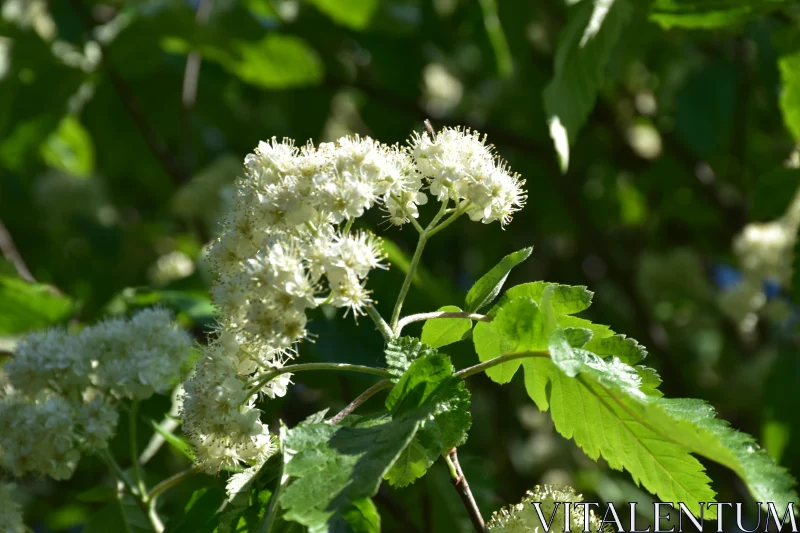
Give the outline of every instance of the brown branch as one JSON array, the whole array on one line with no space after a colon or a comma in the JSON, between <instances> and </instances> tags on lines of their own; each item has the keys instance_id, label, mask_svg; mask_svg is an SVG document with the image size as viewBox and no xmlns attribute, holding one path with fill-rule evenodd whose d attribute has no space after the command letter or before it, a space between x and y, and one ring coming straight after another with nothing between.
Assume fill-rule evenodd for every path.
<instances>
[{"instance_id":1,"label":"brown branch","mask_svg":"<svg viewBox=\"0 0 800 533\"><path fill-rule=\"evenodd\" d=\"M474 527L477 533L485 533L487 530L479 509L475 501L465 476L458 460L456 448L452 448L447 453L445 459L450 469L451 481L454 487L458 493Z\"/></svg>"},{"instance_id":2,"label":"brown branch","mask_svg":"<svg viewBox=\"0 0 800 533\"><path fill-rule=\"evenodd\" d=\"M35 279L25 263L15 244L11 235L4 223L0 219L0 251L7 260L12 263L20 277L28 282L35 283Z\"/></svg>"},{"instance_id":3,"label":"brown branch","mask_svg":"<svg viewBox=\"0 0 800 533\"><path fill-rule=\"evenodd\" d=\"M96 42L101 53L101 61L113 88L119 97L137 129L138 129L149 148L159 162L165 172L176 186L187 181L187 177L168 151L149 122L146 114L125 80L110 63L108 51L104 44L98 41ZM80 19L86 32L91 33L94 23L90 13L80 0L69 0L74 10Z\"/></svg>"}]
</instances>

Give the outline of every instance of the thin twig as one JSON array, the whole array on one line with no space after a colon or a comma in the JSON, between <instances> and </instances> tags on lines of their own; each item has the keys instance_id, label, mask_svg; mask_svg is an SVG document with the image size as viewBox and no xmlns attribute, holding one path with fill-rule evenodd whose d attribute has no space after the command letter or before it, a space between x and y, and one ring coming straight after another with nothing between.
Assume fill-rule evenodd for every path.
<instances>
[{"instance_id":1,"label":"thin twig","mask_svg":"<svg viewBox=\"0 0 800 533\"><path fill-rule=\"evenodd\" d=\"M101 61L113 88L119 97L128 113L153 154L157 159L165 172L176 186L188 181L186 175L179 167L147 119L147 115L122 76L114 69L109 60L109 55L107 49L102 42L96 41L100 54ZM89 12L80 0L70 0L71 5L83 24L85 31L91 33L94 23Z\"/></svg>"},{"instance_id":2,"label":"thin twig","mask_svg":"<svg viewBox=\"0 0 800 533\"><path fill-rule=\"evenodd\" d=\"M459 319L457 318L479 321L490 322L493 318L485 315L467 312L429 312L427 313L421 313L407 316L398 321L397 328L398 333L408 324L421 321L425 321L433 319Z\"/></svg>"},{"instance_id":3,"label":"thin twig","mask_svg":"<svg viewBox=\"0 0 800 533\"><path fill-rule=\"evenodd\" d=\"M0 219L0 251L7 260L12 263L20 277L28 282L35 283L36 281L32 274L25 263L15 244L11 235L4 223Z\"/></svg>"},{"instance_id":4,"label":"thin twig","mask_svg":"<svg viewBox=\"0 0 800 533\"><path fill-rule=\"evenodd\" d=\"M378 392L384 389L392 386L392 382L387 379L379 382L369 388L351 402L337 414L328 420L328 423L334 425L338 424L347 416L353 412L370 398Z\"/></svg>"},{"instance_id":5,"label":"thin twig","mask_svg":"<svg viewBox=\"0 0 800 533\"><path fill-rule=\"evenodd\" d=\"M192 114L197 98L199 78L202 62L202 54L197 50L191 50L187 57L184 73L181 97L183 109L183 123L184 163L191 172L192 163L191 144ZM205 26L208 22L214 6L214 0L200 0L197 7L195 21L198 27Z\"/></svg>"},{"instance_id":6,"label":"thin twig","mask_svg":"<svg viewBox=\"0 0 800 533\"><path fill-rule=\"evenodd\" d=\"M456 448L452 448L443 456L449 468L451 477L451 482L458 493L471 520L475 529L479 533L486 533L486 527L478 507L471 492L469 485L458 460Z\"/></svg>"}]
</instances>

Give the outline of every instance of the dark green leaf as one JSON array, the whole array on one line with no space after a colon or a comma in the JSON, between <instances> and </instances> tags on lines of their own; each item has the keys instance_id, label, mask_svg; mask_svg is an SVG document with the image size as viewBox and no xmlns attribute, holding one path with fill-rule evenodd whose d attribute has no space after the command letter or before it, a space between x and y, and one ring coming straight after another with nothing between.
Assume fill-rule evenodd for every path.
<instances>
[{"instance_id":1,"label":"dark green leaf","mask_svg":"<svg viewBox=\"0 0 800 533\"><path fill-rule=\"evenodd\" d=\"M570 148L594 106L598 92L605 84L606 70L611 52L617 41L623 28L631 17L632 9L627 0L612 0L601 2L581 2L560 35L555 60L555 76L544 89L543 98L551 135L557 152L562 172L568 169L570 157Z\"/></svg>"},{"instance_id":2,"label":"dark green leaf","mask_svg":"<svg viewBox=\"0 0 800 533\"><path fill-rule=\"evenodd\" d=\"M309 3L314 5L336 22L354 29L361 29L367 26L375 10L379 4L379 0L309 0Z\"/></svg>"},{"instance_id":3,"label":"dark green leaf","mask_svg":"<svg viewBox=\"0 0 800 533\"><path fill-rule=\"evenodd\" d=\"M742 23L755 16L760 15L790 3L787 0L655 0L651 5L651 19L667 28L674 26L689 28L713 28Z\"/></svg>"}]
</instances>

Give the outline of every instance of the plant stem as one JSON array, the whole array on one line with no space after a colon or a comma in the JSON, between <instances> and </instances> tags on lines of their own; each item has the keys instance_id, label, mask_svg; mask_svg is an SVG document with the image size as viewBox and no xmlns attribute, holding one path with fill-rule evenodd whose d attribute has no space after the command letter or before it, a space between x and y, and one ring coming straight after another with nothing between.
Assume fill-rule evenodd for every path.
<instances>
[{"instance_id":1,"label":"plant stem","mask_svg":"<svg viewBox=\"0 0 800 533\"><path fill-rule=\"evenodd\" d=\"M147 502L152 506L155 502L155 501L162 493L179 484L190 477L198 473L200 471L195 467L191 467L163 480L154 486L148 495Z\"/></svg>"},{"instance_id":2,"label":"plant stem","mask_svg":"<svg viewBox=\"0 0 800 533\"><path fill-rule=\"evenodd\" d=\"M113 474L125 487L131 495L141 501L142 496L137 489L126 476L124 472L107 449L98 450L98 455L109 468Z\"/></svg>"},{"instance_id":3,"label":"plant stem","mask_svg":"<svg viewBox=\"0 0 800 533\"><path fill-rule=\"evenodd\" d=\"M450 471L451 480L462 501L477 533L486 533L486 528L485 523L478 507L471 492L469 485L465 477L458 461L456 448L452 448L443 457Z\"/></svg>"},{"instance_id":4,"label":"plant stem","mask_svg":"<svg viewBox=\"0 0 800 533\"><path fill-rule=\"evenodd\" d=\"M420 235L418 243L413 256L409 265L409 269L404 280L397 298L391 318L390 327L394 333L393 336L397 336L396 326L399 320L403 304L420 261L422 253L429 237L435 230L436 226L445 213L450 200L445 200L436 216L432 220L426 229Z\"/></svg>"},{"instance_id":5,"label":"plant stem","mask_svg":"<svg viewBox=\"0 0 800 533\"><path fill-rule=\"evenodd\" d=\"M377 383L366 390L337 414L328 420L328 423L334 425L340 423L345 417L353 412L361 405L378 392L393 385L391 381L387 379Z\"/></svg>"},{"instance_id":6,"label":"plant stem","mask_svg":"<svg viewBox=\"0 0 800 533\"><path fill-rule=\"evenodd\" d=\"M402 308L403 303L410 287L413 278L420 261L422 253L427 242L427 235L424 231L420 236L416 249L410 263L409 268L400 290L391 318L390 327L393 332L393 337L396 336L396 328Z\"/></svg>"},{"instance_id":7,"label":"plant stem","mask_svg":"<svg viewBox=\"0 0 800 533\"><path fill-rule=\"evenodd\" d=\"M434 319L459 318L468 319L476 321L481 321L490 322L493 318L486 315L466 312L430 312L426 313L421 313L407 316L399 320L396 329L398 335L407 324Z\"/></svg>"},{"instance_id":8,"label":"plant stem","mask_svg":"<svg viewBox=\"0 0 800 533\"><path fill-rule=\"evenodd\" d=\"M275 490L271 496L268 506L265 512L259 528L258 533L270 533L277 515L278 501L284 485L288 479L284 474L286 460L285 449L286 427L282 423L279 430L279 452L281 455L281 466Z\"/></svg>"},{"instance_id":9,"label":"plant stem","mask_svg":"<svg viewBox=\"0 0 800 533\"><path fill-rule=\"evenodd\" d=\"M359 372L387 378L392 376L387 369L343 363L304 363L306 364L289 365L271 371L251 379L247 385L252 385L251 394L273 379L278 376L287 373L293 373L312 370L335 370Z\"/></svg>"},{"instance_id":10,"label":"plant stem","mask_svg":"<svg viewBox=\"0 0 800 533\"><path fill-rule=\"evenodd\" d=\"M454 375L463 379L471 376L503 363L517 359L538 357L547 358L551 356L548 351L527 351L525 352L513 352L501 355L489 360L473 366L461 370L455 373Z\"/></svg>"},{"instance_id":11,"label":"plant stem","mask_svg":"<svg viewBox=\"0 0 800 533\"><path fill-rule=\"evenodd\" d=\"M393 335L390 327L383 318L374 306L370 304L371 305L366 306L366 311L367 315L371 318L376 325L378 329L381 333L385 341L387 342L392 339Z\"/></svg>"},{"instance_id":12,"label":"plant stem","mask_svg":"<svg viewBox=\"0 0 800 533\"><path fill-rule=\"evenodd\" d=\"M137 442L137 431L136 427L138 420L139 400L133 400L128 414L129 418L129 435L130 453L135 480L140 494L143 500L147 498L147 491L140 463Z\"/></svg>"}]
</instances>

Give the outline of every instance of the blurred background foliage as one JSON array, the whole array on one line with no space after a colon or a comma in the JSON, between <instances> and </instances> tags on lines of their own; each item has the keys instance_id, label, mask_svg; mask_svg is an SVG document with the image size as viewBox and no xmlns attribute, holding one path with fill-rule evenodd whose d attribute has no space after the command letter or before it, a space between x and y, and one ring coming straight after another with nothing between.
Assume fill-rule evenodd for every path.
<instances>
[{"instance_id":1,"label":"blurred background foliage","mask_svg":"<svg viewBox=\"0 0 800 533\"><path fill-rule=\"evenodd\" d=\"M321 142L354 132L400 143L428 117L435 126L466 125L482 131L527 182L528 205L505 230L464 221L451 227L428 248L406 308L413 313L459 302L472 283L506 253L534 244L534 255L513 272L508 285L537 279L588 286L597 293L588 317L638 339L650 350L649 364L661 371L667 395L703 397L737 428L755 434L780 463L800 475L798 280L765 280L745 302L735 296L743 277L731 243L747 223L782 217L800 183L795 141L800 138L800 8L790 1L653 0L649 2L490 0L3 0L0 23L0 243L7 262L0 264L0 350L10 351L20 334L55 323L84 324L154 303L170 306L201 343L214 320L203 253L231 199L230 185L258 141L274 136ZM470 382L474 425L460 459L484 515L519 498L536 483L571 483L591 501L650 501L628 476L587 459L527 398L519 378L502 388L479 376ZM27 519L35 531L111 531L91 488L109 476L91 456L68 483L32 478L21 483ZM406 490L383 487L376 499L385 531L470 531L469 521L441 464ZM335 318L319 311L311 326L318 340L301 346L302 359L382 364L382 341L370 321ZM269 418L292 425L324 407L341 408L372 382L367 378L304 373L286 397L263 406ZM370 279L380 310L387 316L417 237L413 229L389 229L376 212L365 224L381 229L393 268ZM164 496L164 506L178 513L201 486L221 493L222 479L198 477ZM750 501L742 484L721 468L708 465L720 501ZM154 482L187 466L184 456L167 447L147 465ZM475 362L470 342L447 348L458 368ZM161 421L171 404L163 396L144 404L145 417ZM113 451L125 462L127 425L123 417ZM575 40L606 10L583 54ZM559 116L567 138L552 142L548 118ZM141 446L151 437L142 421Z\"/></svg>"}]
</instances>

